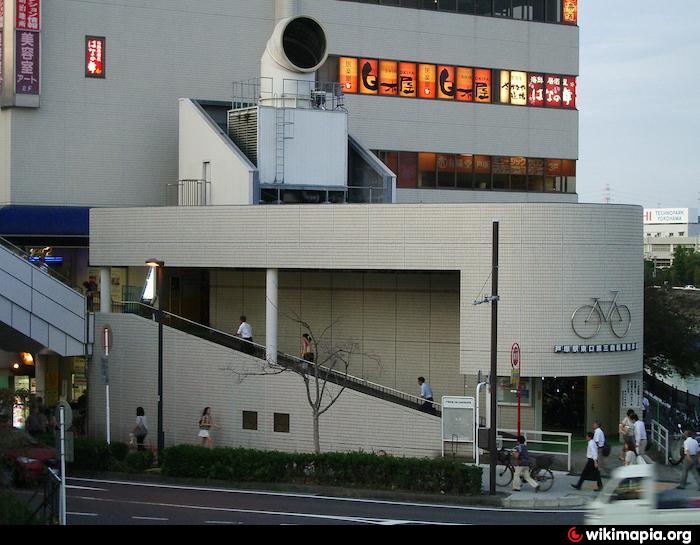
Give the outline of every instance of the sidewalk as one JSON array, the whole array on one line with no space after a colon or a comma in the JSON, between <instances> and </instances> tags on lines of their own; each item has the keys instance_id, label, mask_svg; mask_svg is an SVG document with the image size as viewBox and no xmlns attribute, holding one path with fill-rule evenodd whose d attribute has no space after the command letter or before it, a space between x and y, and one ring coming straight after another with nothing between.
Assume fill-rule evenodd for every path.
<instances>
[{"instance_id":1,"label":"sidewalk","mask_svg":"<svg viewBox=\"0 0 700 545\"><path fill-rule=\"evenodd\" d=\"M502 501L503 507L510 508L549 509L583 508L595 499L599 493L595 491L596 483L591 481L584 482L580 491L575 489L570 486L576 483L586 462L586 449L577 449L572 451L572 469L571 473L564 471L554 471L554 482L552 487L549 491L536 493L529 484L523 483L521 491L517 492L512 491L512 483L505 487L497 487L497 492L508 494ZM660 489L675 488L680 481L682 470L680 465L676 466L654 463L657 473ZM613 447L611 455L603 460L602 480L605 486L613 469L623 465L617 457L619 453L619 447ZM686 489L678 492L691 497L697 497L700 493L697 489L697 484L690 475ZM483 486L486 494L489 490L489 476L490 469L488 465L482 465L483 471ZM647 457L647 461L654 461Z\"/></svg>"}]
</instances>

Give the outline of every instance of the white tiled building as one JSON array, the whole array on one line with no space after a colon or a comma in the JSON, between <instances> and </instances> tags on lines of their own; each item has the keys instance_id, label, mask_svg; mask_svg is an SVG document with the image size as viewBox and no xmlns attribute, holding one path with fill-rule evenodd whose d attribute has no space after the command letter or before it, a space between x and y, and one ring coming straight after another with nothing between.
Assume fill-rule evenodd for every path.
<instances>
[{"instance_id":1,"label":"white tiled building","mask_svg":"<svg viewBox=\"0 0 700 545\"><path fill-rule=\"evenodd\" d=\"M578 115L575 102L579 36L573 0L514 0L486 2L364 2L331 0L169 1L76 4L58 0L41 3L41 91L38 108L17 107L6 89L0 127L0 201L7 209L56 207L66 216L93 208L70 273L76 281L100 276L103 311L97 315L97 329L108 323L114 331L113 386L114 433L123 439L136 406L142 405L155 422L155 329L139 317L109 314L109 300L132 300L145 275L144 260L155 257L166 262L166 310L218 330L234 333L241 313L253 324L256 342L298 356L301 328L290 316L295 312L318 331L330 326L333 342L356 341L363 352L351 363L349 374L415 396L417 375L426 376L438 400L445 395L474 395L478 372L489 371L490 314L488 305L474 306L473 301L490 293L492 220L500 220L499 390L501 427L515 427L509 358L512 343L520 343L526 381L523 429L585 429L594 418L613 429L641 380L643 331L641 209L635 207L583 205L577 203ZM196 413L209 404L224 421L218 443L305 451L311 423L301 381L295 377L236 379L249 357L170 329L165 342L165 442L196 441ZM438 419L352 390L322 419L324 449L380 449L408 455L429 455L441 451ZM345 96L331 91L295 109L265 96L261 59L277 23L289 15L314 18L327 40L311 85L315 93L325 82L339 82ZM41 245L68 248L71 235L45 227L26 234L4 222L0 208L0 234L27 248ZM572 315L600 298L600 333L585 340L572 328ZM104 434L99 366L90 366L91 433ZM104 78L86 77L85 54L88 37L104 38ZM630 329L618 337L608 324L614 291L630 315L616 314ZM277 335L268 332L270 272L277 278ZM344 184L318 182L330 165L343 165ZM249 102L230 84L261 77ZM328 121L323 138L303 127L311 115ZM291 44L318 54L316 38L290 36ZM275 414L288 416L288 436L271 428ZM292 184L292 164L302 156L304 168ZM242 424L255 411L259 434ZM5 49L13 30L5 18Z\"/></svg>"}]
</instances>

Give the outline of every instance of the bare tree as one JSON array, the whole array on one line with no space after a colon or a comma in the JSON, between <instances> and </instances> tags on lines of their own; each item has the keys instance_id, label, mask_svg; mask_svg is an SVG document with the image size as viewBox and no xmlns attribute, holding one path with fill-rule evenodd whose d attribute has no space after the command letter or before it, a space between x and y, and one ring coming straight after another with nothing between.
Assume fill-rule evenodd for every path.
<instances>
[{"instance_id":1,"label":"bare tree","mask_svg":"<svg viewBox=\"0 0 700 545\"><path fill-rule=\"evenodd\" d=\"M320 417L336 403L345 390L350 379L348 372L352 356L359 355L372 359L379 364L379 358L359 352L359 343L351 341L335 345L326 339L338 319L327 327L317 336L309 324L295 314L290 319L299 324L309 335L316 361L312 362L294 357L279 357L275 360L269 358L262 360L259 369L236 370L230 367L223 369L239 376L241 381L250 376L267 376L293 372L304 381L308 403L312 413L314 449L315 453L320 454Z\"/></svg>"}]
</instances>

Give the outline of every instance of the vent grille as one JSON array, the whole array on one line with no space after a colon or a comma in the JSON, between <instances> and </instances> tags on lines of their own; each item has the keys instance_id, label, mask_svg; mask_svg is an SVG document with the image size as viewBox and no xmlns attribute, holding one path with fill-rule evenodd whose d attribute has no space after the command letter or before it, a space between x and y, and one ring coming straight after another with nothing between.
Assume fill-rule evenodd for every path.
<instances>
[{"instance_id":1,"label":"vent grille","mask_svg":"<svg viewBox=\"0 0 700 545\"><path fill-rule=\"evenodd\" d=\"M238 147L255 166L258 166L257 156L258 142L258 111L257 107L238 110L233 110L228 112L228 132L229 136Z\"/></svg>"}]
</instances>

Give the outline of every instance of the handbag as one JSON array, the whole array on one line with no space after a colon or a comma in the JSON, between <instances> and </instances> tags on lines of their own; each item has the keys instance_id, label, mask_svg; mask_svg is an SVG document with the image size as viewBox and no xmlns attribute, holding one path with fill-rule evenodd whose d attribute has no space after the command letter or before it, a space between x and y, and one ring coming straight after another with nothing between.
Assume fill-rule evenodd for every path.
<instances>
[{"instance_id":1,"label":"handbag","mask_svg":"<svg viewBox=\"0 0 700 545\"><path fill-rule=\"evenodd\" d=\"M602 448L602 453L604 457L608 457L609 456L611 452L611 448L607 442L606 440Z\"/></svg>"}]
</instances>

